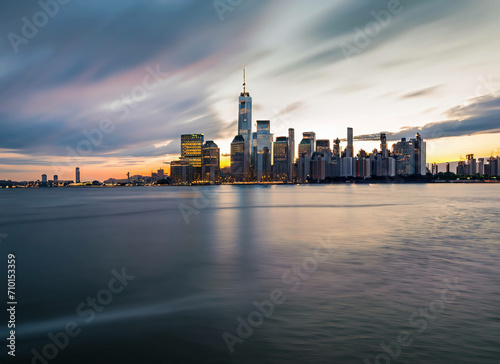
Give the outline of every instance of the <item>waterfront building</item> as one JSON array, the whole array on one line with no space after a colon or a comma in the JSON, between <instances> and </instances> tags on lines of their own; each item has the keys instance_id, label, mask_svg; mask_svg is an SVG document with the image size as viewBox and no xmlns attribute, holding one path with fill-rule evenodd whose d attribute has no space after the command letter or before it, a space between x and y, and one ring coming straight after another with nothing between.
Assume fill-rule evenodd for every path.
<instances>
[{"instance_id":1,"label":"waterfront building","mask_svg":"<svg viewBox=\"0 0 500 364\"><path fill-rule=\"evenodd\" d=\"M252 127L252 99L250 95L246 90L246 69L244 65L243 70L243 90L240 94L238 104L238 135L241 135L245 141L244 171L246 177L247 179L251 169L252 160L255 156L251 153L252 151L253 142Z\"/></svg>"},{"instance_id":2,"label":"waterfront building","mask_svg":"<svg viewBox=\"0 0 500 364\"><path fill-rule=\"evenodd\" d=\"M204 141L204 134L185 134L181 136L181 159L185 160L194 168L201 168L202 160L202 154L201 152Z\"/></svg>"},{"instance_id":3,"label":"waterfront building","mask_svg":"<svg viewBox=\"0 0 500 364\"><path fill-rule=\"evenodd\" d=\"M474 155L473 154L469 154L466 157L465 175L475 175L477 172L477 166L476 159L474 159Z\"/></svg>"},{"instance_id":4,"label":"waterfront building","mask_svg":"<svg viewBox=\"0 0 500 364\"><path fill-rule=\"evenodd\" d=\"M288 166L289 166L288 170L288 174L289 182L293 182L293 169L295 153L295 132L293 128L289 128L288 131Z\"/></svg>"},{"instance_id":5,"label":"waterfront building","mask_svg":"<svg viewBox=\"0 0 500 364\"><path fill-rule=\"evenodd\" d=\"M220 150L216 143L212 141L207 141L202 148L202 181L211 183L215 183L219 181L220 177Z\"/></svg>"},{"instance_id":6,"label":"waterfront building","mask_svg":"<svg viewBox=\"0 0 500 364\"><path fill-rule=\"evenodd\" d=\"M271 169L271 160L272 140L272 136L270 132L270 120L257 120L257 139L256 172L257 181L259 182L270 179Z\"/></svg>"},{"instance_id":7,"label":"waterfront building","mask_svg":"<svg viewBox=\"0 0 500 364\"><path fill-rule=\"evenodd\" d=\"M289 155L289 142L288 137L277 137L275 142L273 144L273 176L274 180L285 181L289 180L290 167L289 163L291 159Z\"/></svg>"},{"instance_id":8,"label":"waterfront building","mask_svg":"<svg viewBox=\"0 0 500 364\"><path fill-rule=\"evenodd\" d=\"M415 138L408 141L403 137L400 142L395 143L393 146L393 154L396 161L396 175L425 175L427 171L426 164L426 142L422 140L421 136L418 133Z\"/></svg>"},{"instance_id":9,"label":"waterfront building","mask_svg":"<svg viewBox=\"0 0 500 364\"><path fill-rule=\"evenodd\" d=\"M318 182L324 180L326 176L326 162L324 154L319 152L314 152L311 158L310 163L310 180L313 181Z\"/></svg>"},{"instance_id":10,"label":"waterfront building","mask_svg":"<svg viewBox=\"0 0 500 364\"><path fill-rule=\"evenodd\" d=\"M478 160L478 164L477 168L478 166L477 173L480 175L484 175L484 158L479 158Z\"/></svg>"},{"instance_id":11,"label":"waterfront building","mask_svg":"<svg viewBox=\"0 0 500 364\"><path fill-rule=\"evenodd\" d=\"M302 153L301 155L299 152L299 157L297 160L297 182L300 183L304 183L308 182L310 178L311 156L310 156L306 153Z\"/></svg>"},{"instance_id":12,"label":"waterfront building","mask_svg":"<svg viewBox=\"0 0 500 364\"><path fill-rule=\"evenodd\" d=\"M182 160L172 161L171 164L171 168L170 172L171 178L173 184L189 184L193 182L194 178L194 168L189 161L180 159Z\"/></svg>"},{"instance_id":13,"label":"waterfront building","mask_svg":"<svg viewBox=\"0 0 500 364\"><path fill-rule=\"evenodd\" d=\"M303 138L299 144L298 151L299 156L305 154L311 157L315 150L316 138L316 134L313 132L304 132L303 134Z\"/></svg>"},{"instance_id":14,"label":"waterfront building","mask_svg":"<svg viewBox=\"0 0 500 364\"><path fill-rule=\"evenodd\" d=\"M78 167L76 167L75 172L75 181L76 183L80 183L80 168Z\"/></svg>"},{"instance_id":15,"label":"waterfront building","mask_svg":"<svg viewBox=\"0 0 500 364\"><path fill-rule=\"evenodd\" d=\"M347 143L346 152L345 156L349 158L353 158L354 154L353 141L353 128L348 127L347 130Z\"/></svg>"},{"instance_id":16,"label":"waterfront building","mask_svg":"<svg viewBox=\"0 0 500 364\"><path fill-rule=\"evenodd\" d=\"M413 141L407 141L406 138L402 138L400 142L395 143L393 146L393 153L396 159L396 174L402 176L416 175L416 160L415 151L416 149Z\"/></svg>"},{"instance_id":17,"label":"waterfront building","mask_svg":"<svg viewBox=\"0 0 500 364\"><path fill-rule=\"evenodd\" d=\"M318 139L316 142L316 149L315 151L319 153L326 153L330 154L331 152L329 139Z\"/></svg>"},{"instance_id":18,"label":"waterfront building","mask_svg":"<svg viewBox=\"0 0 500 364\"><path fill-rule=\"evenodd\" d=\"M336 158L340 158L341 154L340 143L340 139L336 138L333 143L333 157Z\"/></svg>"},{"instance_id":19,"label":"waterfront building","mask_svg":"<svg viewBox=\"0 0 500 364\"><path fill-rule=\"evenodd\" d=\"M244 162L245 154L245 141L242 135L236 135L231 144L231 175L235 181L239 182L244 181L247 176L245 174Z\"/></svg>"}]
</instances>

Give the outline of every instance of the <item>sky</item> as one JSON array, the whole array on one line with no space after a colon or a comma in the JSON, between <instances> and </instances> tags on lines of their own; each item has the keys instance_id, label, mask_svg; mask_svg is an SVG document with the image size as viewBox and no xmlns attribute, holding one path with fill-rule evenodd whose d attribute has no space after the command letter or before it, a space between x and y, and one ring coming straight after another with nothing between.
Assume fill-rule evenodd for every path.
<instances>
[{"instance_id":1,"label":"sky","mask_svg":"<svg viewBox=\"0 0 500 364\"><path fill-rule=\"evenodd\" d=\"M126 173L148 175L180 155L180 134L203 133L206 140L215 140L223 153L228 153L231 141L237 132L237 101L242 88L242 66L247 65L247 88L253 99L253 123L260 119L271 120L271 132L276 136L286 135L288 128L294 127L298 144L304 131L315 131L318 139L346 138L346 127L353 127L355 136L389 131L391 142L420 133L427 142L427 162L455 161L471 153L479 157L500 154L500 31L498 27L500 4L497 0L471 1L453 0L333 0L329 1L267 0L150 0L63 0L22 1L2 0L0 8L0 179L38 180L42 173L68 180L74 179L75 166L81 167L82 180L125 178ZM355 142L355 149L371 150L380 146L378 142Z\"/></svg>"}]
</instances>

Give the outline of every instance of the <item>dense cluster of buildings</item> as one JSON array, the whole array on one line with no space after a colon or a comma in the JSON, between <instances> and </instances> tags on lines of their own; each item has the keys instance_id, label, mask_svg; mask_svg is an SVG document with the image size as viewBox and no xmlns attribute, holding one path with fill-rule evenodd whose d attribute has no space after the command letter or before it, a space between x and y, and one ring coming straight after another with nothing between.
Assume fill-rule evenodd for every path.
<instances>
[{"instance_id":1,"label":"dense cluster of buildings","mask_svg":"<svg viewBox=\"0 0 500 364\"><path fill-rule=\"evenodd\" d=\"M391 152L387 147L386 133L380 133L380 152L376 149L369 154L362 149L354 156L354 137L352 128L347 128L347 147L342 151L339 138L333 140L333 148L331 148L329 139L316 139L316 132L304 132L296 153L294 128L288 129L288 135L275 137L271 132L271 120L256 120L257 131L252 132L252 98L246 90L245 73L244 69L243 91L239 94L238 107L238 131L231 144L230 151L231 163L229 173L221 173L219 147L212 141L204 141L204 134L187 134L181 136L181 155L179 159L171 162L171 181L175 184L189 184L194 182L217 183L224 181L239 182L270 182L274 181L304 183L339 178L360 178L423 175L427 174L426 163L426 144L419 135L409 140L403 139L394 145Z\"/></svg>"},{"instance_id":2,"label":"dense cluster of buildings","mask_svg":"<svg viewBox=\"0 0 500 364\"><path fill-rule=\"evenodd\" d=\"M439 171L438 165L434 163L429 171L426 164L426 143L419 134L410 139L403 138L388 148L386 133L380 133L380 150L374 149L370 154L361 149L355 156L354 149L354 134L352 128L347 128L346 148L341 149L341 139L317 139L315 132L304 132L296 148L295 130L289 127L287 135L274 137L271 132L271 120L256 120L256 131L252 131L252 98L246 88L245 68L243 71L243 91L239 94L238 107L238 121L237 134L231 142L230 151L230 167L221 168L220 149L214 141L205 139L204 133L181 135L180 159L170 162L170 176L166 176L163 169L159 169L150 176L134 175L127 173L127 179L109 179L103 182L106 185L183 184L204 183L202 184L264 182L301 183L341 180L376 178L409 177L416 179L429 173L435 176L447 173L447 177L468 176L500 176L500 157L495 157L475 159L473 154L468 154L466 160L459 161L456 170L456 176L450 169L450 164L446 163L446 171ZM18 186L35 187L51 187L73 185L101 185L98 181L81 183L80 170L77 166L75 173L75 181L60 181L56 174L51 181L43 173L41 181L17 183ZM0 186L14 186L11 181L1 181ZM372 136L378 140L378 134Z\"/></svg>"},{"instance_id":3,"label":"dense cluster of buildings","mask_svg":"<svg viewBox=\"0 0 500 364\"><path fill-rule=\"evenodd\" d=\"M439 166L435 163L432 164L431 170L433 175L437 175L440 173L454 173L459 176L477 176L496 177L500 176L500 157L478 158L479 159L474 158L474 154L467 154L465 160L459 161L455 171L451 171L450 163L446 163L445 170L441 171L439 170Z\"/></svg>"}]
</instances>

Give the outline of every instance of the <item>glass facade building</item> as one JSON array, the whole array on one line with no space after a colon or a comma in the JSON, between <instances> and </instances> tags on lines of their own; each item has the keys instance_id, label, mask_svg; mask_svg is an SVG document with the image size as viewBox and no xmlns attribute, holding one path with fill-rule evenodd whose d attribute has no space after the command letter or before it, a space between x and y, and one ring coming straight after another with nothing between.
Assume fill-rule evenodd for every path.
<instances>
[{"instance_id":1,"label":"glass facade building","mask_svg":"<svg viewBox=\"0 0 500 364\"><path fill-rule=\"evenodd\" d=\"M217 145L217 144L212 141L207 141L202 148L202 181L207 182L214 183L219 181L220 177L220 150Z\"/></svg>"},{"instance_id":2,"label":"glass facade building","mask_svg":"<svg viewBox=\"0 0 500 364\"><path fill-rule=\"evenodd\" d=\"M195 168L201 168L202 162L202 148L204 141L204 134L185 134L181 136L181 159L186 161Z\"/></svg>"}]
</instances>

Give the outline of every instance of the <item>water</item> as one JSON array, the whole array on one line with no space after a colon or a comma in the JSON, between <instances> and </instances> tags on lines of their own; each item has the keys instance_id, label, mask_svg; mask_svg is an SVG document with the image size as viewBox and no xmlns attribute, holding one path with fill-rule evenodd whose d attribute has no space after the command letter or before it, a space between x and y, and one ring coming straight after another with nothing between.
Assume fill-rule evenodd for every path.
<instances>
[{"instance_id":1,"label":"water","mask_svg":"<svg viewBox=\"0 0 500 364\"><path fill-rule=\"evenodd\" d=\"M32 357L35 349L47 363L444 363L500 363L500 185L426 184L416 185L225 186L177 187L20 189L0 190L0 233L9 234L1 243L0 271L5 272L8 252L17 255L17 355L5 362L44 363ZM237 332L239 316L244 321L256 308L253 302L268 300L273 293L285 295L272 308L263 307L267 317L252 314L253 332ZM49 333L56 335L72 320L78 325L78 334L60 342L62 348L50 347ZM110 297L102 291L123 268L132 278L123 287L114 280L115 288L123 289ZM86 305L86 300L101 293L100 313ZM2 316L1 335L5 344L7 316ZM232 355L222 335L234 341ZM389 345L386 353L380 344ZM2 361L7 358L4 345Z\"/></svg>"}]
</instances>

